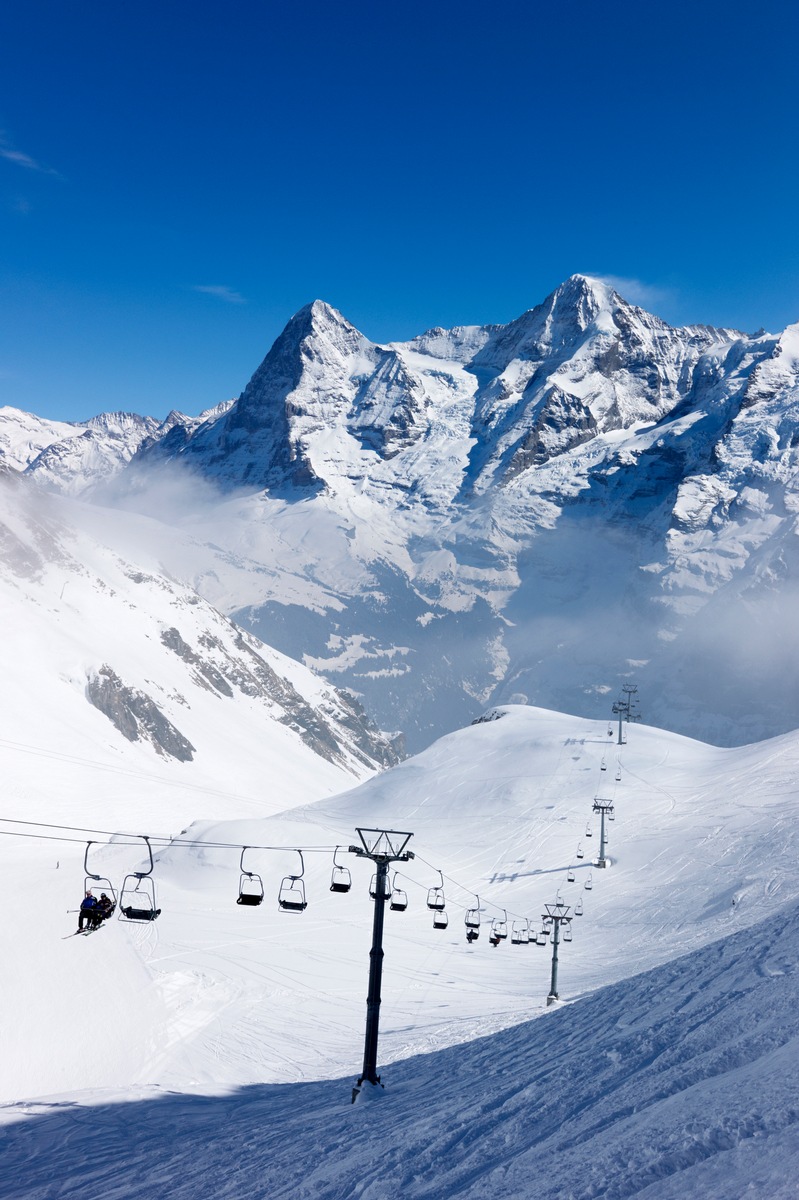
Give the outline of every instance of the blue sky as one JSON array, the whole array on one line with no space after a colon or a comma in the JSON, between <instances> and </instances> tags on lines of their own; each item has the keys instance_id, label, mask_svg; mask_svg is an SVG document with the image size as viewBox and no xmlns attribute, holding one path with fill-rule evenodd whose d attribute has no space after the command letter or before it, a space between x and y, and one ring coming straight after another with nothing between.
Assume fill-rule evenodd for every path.
<instances>
[{"instance_id":1,"label":"blue sky","mask_svg":"<svg viewBox=\"0 0 799 1200\"><path fill-rule=\"evenodd\" d=\"M374 340L404 339L431 326L507 321L532 306L574 271L619 277L621 292L671 321L776 329L799 319L798 6L766 0L759 3L524 2L363 4L239 2L7 0L0 15L0 401L51 417L79 420L102 410L125 409L162 416L173 406L191 413L238 394L291 314L313 298L325 298Z\"/></svg>"}]
</instances>

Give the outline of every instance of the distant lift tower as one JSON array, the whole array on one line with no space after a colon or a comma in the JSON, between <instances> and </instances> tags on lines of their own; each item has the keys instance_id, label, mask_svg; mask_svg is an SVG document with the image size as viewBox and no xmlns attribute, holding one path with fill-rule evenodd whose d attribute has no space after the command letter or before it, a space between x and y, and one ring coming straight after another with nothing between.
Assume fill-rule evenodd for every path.
<instances>
[{"instance_id":1,"label":"distant lift tower","mask_svg":"<svg viewBox=\"0 0 799 1200\"><path fill-rule=\"evenodd\" d=\"M374 901L373 933L370 962L364 1056L362 1073L353 1089L352 1100L354 1104L364 1082L380 1085L380 1077L376 1072L383 957L382 941L386 900L390 894L388 879L390 864L394 862L406 862L414 858L414 854L405 849L413 833L388 830L356 828L362 846L350 846L348 852L373 860L376 870L373 889Z\"/></svg>"},{"instance_id":2,"label":"distant lift tower","mask_svg":"<svg viewBox=\"0 0 799 1200\"><path fill-rule=\"evenodd\" d=\"M605 835L605 819L606 815L611 816L614 811L614 805L612 800L596 797L593 802L593 812L600 814L600 840L599 857L595 860L594 865L600 868L604 868L609 865L609 861L605 855L606 840Z\"/></svg>"},{"instance_id":3,"label":"distant lift tower","mask_svg":"<svg viewBox=\"0 0 799 1200\"><path fill-rule=\"evenodd\" d=\"M623 730L623 720L629 721L641 721L641 715L633 712L635 702L634 697L638 690L637 685L629 684L622 685L623 697L613 704L612 713L618 716L618 744L622 745L625 741Z\"/></svg>"},{"instance_id":4,"label":"distant lift tower","mask_svg":"<svg viewBox=\"0 0 799 1200\"><path fill-rule=\"evenodd\" d=\"M547 1005L551 1007L559 998L557 989L558 963L558 953L560 941L560 926L565 925L565 940L571 940L570 926L572 921L571 908L558 898L554 904L547 904L542 915L545 933L552 929L551 941L553 947L550 991L547 997Z\"/></svg>"}]
</instances>

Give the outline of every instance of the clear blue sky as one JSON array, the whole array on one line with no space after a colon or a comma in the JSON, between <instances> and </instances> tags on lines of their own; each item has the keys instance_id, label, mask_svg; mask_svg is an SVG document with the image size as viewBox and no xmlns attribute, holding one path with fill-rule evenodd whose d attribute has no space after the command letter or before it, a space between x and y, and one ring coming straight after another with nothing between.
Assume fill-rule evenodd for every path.
<instances>
[{"instance_id":1,"label":"clear blue sky","mask_svg":"<svg viewBox=\"0 0 799 1200\"><path fill-rule=\"evenodd\" d=\"M620 290L671 321L776 329L799 319L799 70L799 7L784 0L757 3L497 0L387 4L172 0L7 0L0 13L0 402L68 420L115 408L164 415L172 406L193 413L239 392L293 312L317 296L333 304L375 341L406 338L430 326L508 321L533 305L575 270L630 280Z\"/></svg>"}]
</instances>

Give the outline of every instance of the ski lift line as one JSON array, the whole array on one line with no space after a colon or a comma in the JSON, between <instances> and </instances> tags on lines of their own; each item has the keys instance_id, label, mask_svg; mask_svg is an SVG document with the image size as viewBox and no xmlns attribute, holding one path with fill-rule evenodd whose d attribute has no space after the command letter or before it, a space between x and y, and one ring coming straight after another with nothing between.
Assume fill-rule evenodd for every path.
<instances>
[{"instance_id":1,"label":"ski lift line","mask_svg":"<svg viewBox=\"0 0 799 1200\"><path fill-rule=\"evenodd\" d=\"M488 906L495 908L499 912L506 912L511 916L521 920L525 919L524 915L498 904L481 899L480 904L481 913ZM467 893L473 898L478 895L477 891L465 887L438 869L433 867L417 854L416 859L425 863L451 883ZM468 912L474 908L473 904L464 904L447 896L446 904L448 908L457 908L464 912ZM406 872L398 873L412 885L427 893L429 889L429 885L422 883Z\"/></svg>"},{"instance_id":2,"label":"ski lift line","mask_svg":"<svg viewBox=\"0 0 799 1200\"><path fill-rule=\"evenodd\" d=\"M446 874L426 860L417 852L415 856L417 861L421 862L450 882L456 887L473 897L479 893L472 887L468 887ZM480 907L494 907L498 913L505 912L513 917L523 920L525 918L523 914L514 911L493 901L483 900ZM452 904L462 909L470 907L448 899L448 904Z\"/></svg>"},{"instance_id":3,"label":"ski lift line","mask_svg":"<svg viewBox=\"0 0 799 1200\"><path fill-rule=\"evenodd\" d=\"M201 846L208 848L241 850L241 842L227 843L150 834L146 835L84 827L74 827L69 825L29 821L23 819L7 818L0 818L2 822L39 828L64 829L73 832L92 833L120 839L134 839L130 841L119 840L114 842L96 843L98 845L122 846L134 844L143 837L147 837L151 843L164 843L160 848L169 848L176 845ZM248 844L248 849L275 851L295 851L299 848L295 845L262 845ZM334 852L335 846L301 846L303 853L317 853L329 855ZM56 840L85 842L86 839L56 838ZM38 836L33 834L16 833L17 836ZM0 830L1 835L10 831Z\"/></svg>"},{"instance_id":4,"label":"ski lift line","mask_svg":"<svg viewBox=\"0 0 799 1200\"><path fill-rule=\"evenodd\" d=\"M149 841L153 843L164 842L154 847L158 850L168 849L175 845L202 846L207 848L241 850L241 843L220 843L183 839L170 839L147 835L126 834L112 834L120 840L100 842L93 839L93 844L99 847L121 848L138 845L138 840L128 840L147 836ZM31 832L0 830L0 836L16 836L34 839L85 844L86 837L74 838L63 835L45 835ZM298 847L293 844L280 846L248 845L248 849L261 850L273 852L286 852L301 849L303 853L312 853L330 855L333 851L333 847Z\"/></svg>"}]
</instances>

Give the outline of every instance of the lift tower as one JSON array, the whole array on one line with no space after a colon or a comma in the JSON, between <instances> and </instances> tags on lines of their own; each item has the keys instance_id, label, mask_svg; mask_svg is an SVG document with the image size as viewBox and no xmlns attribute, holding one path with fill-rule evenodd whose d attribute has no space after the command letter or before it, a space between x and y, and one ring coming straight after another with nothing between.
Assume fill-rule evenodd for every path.
<instances>
[{"instance_id":1,"label":"lift tower","mask_svg":"<svg viewBox=\"0 0 799 1200\"><path fill-rule=\"evenodd\" d=\"M606 838L605 835L605 815L612 816L614 809L614 805L612 800L598 797L593 800L593 812L600 814L600 842L599 857L594 861L594 865L600 868L605 868L609 865L609 861L605 855Z\"/></svg>"},{"instance_id":2,"label":"lift tower","mask_svg":"<svg viewBox=\"0 0 799 1200\"><path fill-rule=\"evenodd\" d=\"M375 863L373 932L370 963L364 1055L362 1073L353 1089L352 1100L354 1104L364 1082L380 1085L380 1077L376 1071L383 956L382 941L386 901L389 897L388 876L390 865L394 862L406 862L414 858L414 854L405 849L413 833L378 829L355 828L361 840L361 846L349 846L349 852L371 860Z\"/></svg>"}]
</instances>

